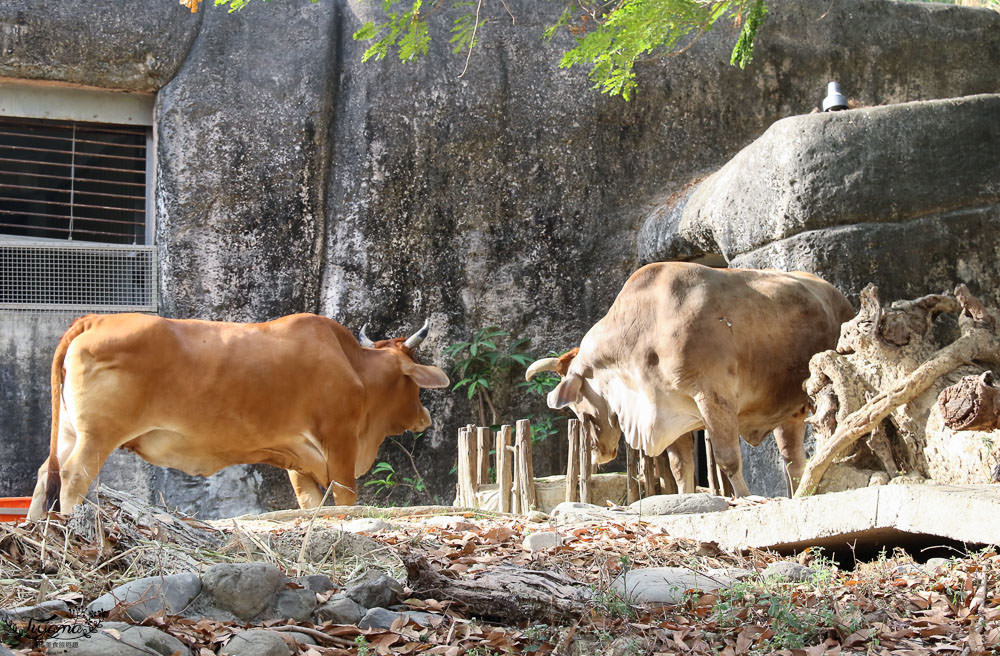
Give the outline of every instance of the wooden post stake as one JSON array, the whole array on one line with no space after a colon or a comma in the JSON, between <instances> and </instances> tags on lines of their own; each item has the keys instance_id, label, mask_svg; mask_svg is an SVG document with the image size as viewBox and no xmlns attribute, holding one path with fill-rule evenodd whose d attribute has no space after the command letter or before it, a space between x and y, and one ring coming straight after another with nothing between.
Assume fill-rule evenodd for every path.
<instances>
[{"instance_id":1,"label":"wooden post stake","mask_svg":"<svg viewBox=\"0 0 1000 656\"><path fill-rule=\"evenodd\" d=\"M590 503L590 488L591 466L592 460L591 453L585 432L585 426L583 422L576 423L579 464L579 498L582 503Z\"/></svg>"},{"instance_id":2,"label":"wooden post stake","mask_svg":"<svg viewBox=\"0 0 1000 656\"><path fill-rule=\"evenodd\" d=\"M465 507L478 507L478 500L477 496L478 488L478 443L474 426L470 425L466 427L465 436L465 444L466 442L465 454L466 460L464 465L465 471L465 477L464 481L465 489Z\"/></svg>"},{"instance_id":3,"label":"wooden post stake","mask_svg":"<svg viewBox=\"0 0 1000 656\"><path fill-rule=\"evenodd\" d=\"M475 477L474 464L476 460L474 450L476 444L470 426L459 429L458 450L458 471L457 475L458 501L459 507L473 507L475 503Z\"/></svg>"},{"instance_id":4,"label":"wooden post stake","mask_svg":"<svg viewBox=\"0 0 1000 656\"><path fill-rule=\"evenodd\" d=\"M487 427L479 427L476 429L477 449L476 477L477 487L490 483L489 476L489 455L491 444L491 430Z\"/></svg>"},{"instance_id":5,"label":"wooden post stake","mask_svg":"<svg viewBox=\"0 0 1000 656\"><path fill-rule=\"evenodd\" d=\"M499 499L499 508L501 512L507 513L511 511L512 505L511 495L513 480L513 454L510 448L512 440L512 428L508 425L503 425L498 432L495 445L496 457L496 471Z\"/></svg>"},{"instance_id":6,"label":"wooden post stake","mask_svg":"<svg viewBox=\"0 0 1000 656\"><path fill-rule=\"evenodd\" d=\"M626 464L627 486L627 503L632 504L639 499L638 464L639 452L626 444Z\"/></svg>"},{"instance_id":7,"label":"wooden post stake","mask_svg":"<svg viewBox=\"0 0 1000 656\"><path fill-rule=\"evenodd\" d=\"M531 428L529 420L517 420L515 432L516 456L515 466L518 482L518 496L520 500L520 512L526 514L536 506L536 495L532 456Z\"/></svg>"},{"instance_id":8,"label":"wooden post stake","mask_svg":"<svg viewBox=\"0 0 1000 656\"><path fill-rule=\"evenodd\" d=\"M565 486L565 501L569 502L578 501L579 457L579 432L577 428L579 420L569 418L567 428L568 449L567 468Z\"/></svg>"}]
</instances>

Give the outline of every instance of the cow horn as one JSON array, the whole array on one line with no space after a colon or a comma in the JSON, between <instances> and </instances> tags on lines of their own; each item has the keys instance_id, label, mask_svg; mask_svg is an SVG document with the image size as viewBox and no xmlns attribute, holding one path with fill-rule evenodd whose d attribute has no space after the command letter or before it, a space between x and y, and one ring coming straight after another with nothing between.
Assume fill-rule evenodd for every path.
<instances>
[{"instance_id":1,"label":"cow horn","mask_svg":"<svg viewBox=\"0 0 1000 656\"><path fill-rule=\"evenodd\" d=\"M558 370L559 358L553 357L545 358L536 361L529 366L525 374L525 380L530 381L533 377L542 372L551 371L557 372Z\"/></svg>"},{"instance_id":2,"label":"cow horn","mask_svg":"<svg viewBox=\"0 0 1000 656\"><path fill-rule=\"evenodd\" d=\"M420 330L412 335L404 342L404 346L410 349L416 349L423 341L427 336L429 332L429 319L427 319Z\"/></svg>"},{"instance_id":3,"label":"cow horn","mask_svg":"<svg viewBox=\"0 0 1000 656\"><path fill-rule=\"evenodd\" d=\"M368 348L374 348L374 343L371 339L367 337L366 333L367 323L363 325L363 326L360 332L359 339L361 346Z\"/></svg>"}]
</instances>

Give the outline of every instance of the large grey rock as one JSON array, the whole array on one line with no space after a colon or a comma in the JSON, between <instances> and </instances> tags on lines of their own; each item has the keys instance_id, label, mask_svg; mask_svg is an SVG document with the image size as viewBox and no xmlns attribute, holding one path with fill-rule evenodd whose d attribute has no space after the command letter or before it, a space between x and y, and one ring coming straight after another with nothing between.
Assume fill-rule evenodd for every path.
<instances>
[{"instance_id":1,"label":"large grey rock","mask_svg":"<svg viewBox=\"0 0 1000 656\"><path fill-rule=\"evenodd\" d=\"M960 98L908 103L791 117L779 121L698 186L673 212L655 214L647 220L639 244L643 259L681 258L706 251L722 254L732 265L803 268L816 272L849 293L857 293L867 282L877 281L883 299L908 298L953 288L958 282L967 282L975 291L994 295L1000 275L994 267L994 248L974 236L994 230L1000 218L997 184L1000 172L1000 95L979 95ZM892 257L875 257L876 253L891 253Z\"/></svg>"},{"instance_id":2,"label":"large grey rock","mask_svg":"<svg viewBox=\"0 0 1000 656\"><path fill-rule=\"evenodd\" d=\"M202 576L202 583L207 597L205 601L215 608L229 613L242 620L250 620L266 610L282 584L283 576L280 570L273 565L262 563L223 563L210 566Z\"/></svg>"},{"instance_id":3,"label":"large grey rock","mask_svg":"<svg viewBox=\"0 0 1000 656\"><path fill-rule=\"evenodd\" d=\"M202 586L200 578L191 572L171 575L148 577L128 582L97 598L86 607L90 612L97 613L109 611L117 605L121 605L126 615L135 622L141 622L150 616L160 612L169 615L181 614L201 591Z\"/></svg>"},{"instance_id":4,"label":"large grey rock","mask_svg":"<svg viewBox=\"0 0 1000 656\"><path fill-rule=\"evenodd\" d=\"M686 568L672 567L660 567L656 568L642 568L630 570L620 575L612 582L611 589L625 599L633 603L642 604L678 604L684 601L691 592L709 592L732 585L733 581L750 576L750 571L735 569L717 569L700 572Z\"/></svg>"},{"instance_id":5,"label":"large grey rock","mask_svg":"<svg viewBox=\"0 0 1000 656\"><path fill-rule=\"evenodd\" d=\"M260 629L253 629L236 634L219 652L220 656L289 656L291 650L283 638L277 632Z\"/></svg>"},{"instance_id":6,"label":"large grey rock","mask_svg":"<svg viewBox=\"0 0 1000 656\"><path fill-rule=\"evenodd\" d=\"M54 656L189 656L190 650L178 639L152 627L138 626L116 622L106 622L96 631L85 638L55 638L46 642L46 653Z\"/></svg>"},{"instance_id":7,"label":"large grey rock","mask_svg":"<svg viewBox=\"0 0 1000 656\"><path fill-rule=\"evenodd\" d=\"M665 515L716 512L728 510L729 506L727 499L720 496L703 493L691 493L687 494L660 495L643 498L629 505L629 509L641 515Z\"/></svg>"},{"instance_id":8,"label":"large grey rock","mask_svg":"<svg viewBox=\"0 0 1000 656\"><path fill-rule=\"evenodd\" d=\"M873 105L994 92L1000 60L1000 17L982 9L862 0L776 0L760 35L755 61L745 72L727 64L736 29L728 23L699 41L687 54L640 64L640 90L629 104L591 91L584 69L558 70L556 49L574 43L566 32L548 46L536 37L558 18L559 6L525 0L491 4L469 70L459 78L464 62L449 53L448 15L433 23L435 40L428 57L411 64L359 62L364 45L349 38L378 6L359 1L254 3L232 16L206 2L194 17L176 3L87 2L83 0L16 0L0 4L0 76L157 91L156 219L163 313L173 316L259 320L304 309L331 315L355 330L367 320L373 334L400 334L430 315L433 327L422 357L443 363L442 348L491 323L533 339L533 352L570 347L602 315L637 261L638 228L648 213L694 179L716 170L779 118L810 112L834 76L860 104ZM66 318L13 319L0 316L0 448L0 494L27 494L47 444L49 366ZM137 495L212 517L295 505L285 473L268 467L232 467L206 480L117 458L110 466ZM401 472L416 466L434 495L445 500L453 490L454 433L474 409L459 394L425 394L435 425L412 451L414 462L399 448L378 454ZM812 250L819 259L837 251L837 235L824 233L817 247L802 234L780 243L796 257L758 252L760 261L798 263ZM898 269L868 248L862 236L846 236L842 252L871 263L874 282ZM496 391L503 405L541 411L542 399L522 396L513 377ZM536 445L537 474L563 457L558 439ZM891 233L873 242L896 249L900 235L921 246L920 235ZM409 501L399 486L392 501ZM982 234L967 220L963 233ZM518 18L510 28L505 6Z\"/></svg>"}]
</instances>

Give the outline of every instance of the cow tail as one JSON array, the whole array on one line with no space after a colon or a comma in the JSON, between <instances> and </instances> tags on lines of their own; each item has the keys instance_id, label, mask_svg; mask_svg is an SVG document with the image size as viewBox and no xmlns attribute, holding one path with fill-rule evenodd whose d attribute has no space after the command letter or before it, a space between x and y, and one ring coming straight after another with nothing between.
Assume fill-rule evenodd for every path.
<instances>
[{"instance_id":1,"label":"cow tail","mask_svg":"<svg viewBox=\"0 0 1000 656\"><path fill-rule=\"evenodd\" d=\"M56 349L53 359L51 373L51 422L50 445L45 493L46 497L45 506L46 510L57 510L61 487L60 466L58 455L58 442L61 408L62 392L64 381L64 361L71 342L89 327L89 317L82 317L77 319L63 335Z\"/></svg>"}]
</instances>

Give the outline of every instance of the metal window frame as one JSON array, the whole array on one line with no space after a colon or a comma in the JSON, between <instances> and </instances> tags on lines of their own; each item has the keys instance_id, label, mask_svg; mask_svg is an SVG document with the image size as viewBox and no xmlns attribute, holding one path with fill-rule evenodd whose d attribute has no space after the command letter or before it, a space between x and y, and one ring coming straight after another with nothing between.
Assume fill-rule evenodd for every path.
<instances>
[{"instance_id":1,"label":"metal window frame","mask_svg":"<svg viewBox=\"0 0 1000 656\"><path fill-rule=\"evenodd\" d=\"M146 126L146 178L145 245L132 245L53 239L22 237L0 233L0 252L14 250L26 257L33 253L46 254L56 260L60 257L84 257L88 254L105 258L104 264L120 259L139 257L148 261L148 278L144 279L149 291L139 302L127 303L78 302L68 298L66 302L53 302L49 299L6 301L0 296L0 312L116 312L129 311L157 313L159 308L159 271L158 250L155 244L155 184L156 138L153 118L154 96L150 94L126 93L83 87L5 79L0 78L0 117L115 124L126 126ZM0 270L0 276L16 275L16 272ZM102 291L100 281L95 279L94 290ZM45 281L40 279L39 286L44 287ZM0 277L0 290L5 281Z\"/></svg>"}]
</instances>

